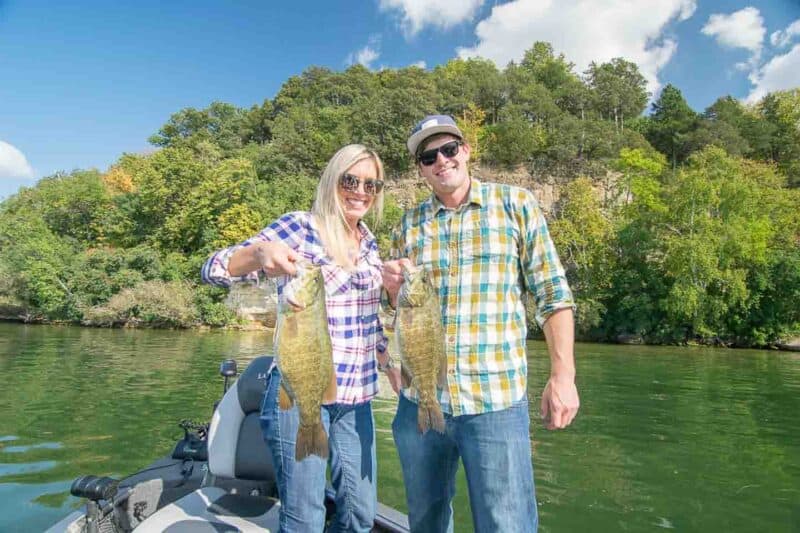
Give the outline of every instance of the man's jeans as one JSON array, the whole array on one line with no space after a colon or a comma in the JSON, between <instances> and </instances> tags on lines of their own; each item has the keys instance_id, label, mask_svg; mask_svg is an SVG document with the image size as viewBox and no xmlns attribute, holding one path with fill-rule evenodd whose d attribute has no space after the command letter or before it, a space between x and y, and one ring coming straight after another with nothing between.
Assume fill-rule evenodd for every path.
<instances>
[{"instance_id":1,"label":"man's jeans","mask_svg":"<svg viewBox=\"0 0 800 533\"><path fill-rule=\"evenodd\" d=\"M355 405L337 404L322 406L322 421L329 438L329 460L331 468L331 481L336 494L336 515L328 528L329 532L347 531L368 532L372 528L376 505L376 461L374 425L370 401ZM295 442L299 421L297 406L288 411L280 411L277 399L281 377L276 367L270 375L261 410L261 425L264 438L271 451L277 477L280 501L280 530L284 532L322 532L325 525L324 493L326 482L326 461L313 454L299 462L295 462Z\"/></svg>"},{"instance_id":2,"label":"man's jeans","mask_svg":"<svg viewBox=\"0 0 800 533\"><path fill-rule=\"evenodd\" d=\"M530 425L527 398L504 410L476 415L445 416L446 426L445 433L441 434L432 429L421 435L417 427L417 405L401 395L392 427L394 438L402 466L411 532L453 532L452 499L455 493L455 479L459 456L464 464L475 531L479 533L500 532L536 532L539 524L535 498L529 429Z\"/></svg>"}]
</instances>

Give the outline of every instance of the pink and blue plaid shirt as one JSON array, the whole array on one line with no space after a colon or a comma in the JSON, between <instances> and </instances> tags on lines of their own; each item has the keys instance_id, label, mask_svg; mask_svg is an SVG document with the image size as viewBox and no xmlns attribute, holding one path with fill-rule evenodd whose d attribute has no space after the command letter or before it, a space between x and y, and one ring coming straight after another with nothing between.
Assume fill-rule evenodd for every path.
<instances>
[{"instance_id":1,"label":"pink and blue plaid shirt","mask_svg":"<svg viewBox=\"0 0 800 533\"><path fill-rule=\"evenodd\" d=\"M378 378L375 353L386 349L387 341L378 314L382 282L381 273L382 266L375 238L363 223L358 223L362 238L356 269L350 272L335 264L325 251L310 212L293 212L284 215L253 237L240 244L218 251L207 260L202 269L201 276L204 282L228 288L232 281L255 279L257 272L240 277L231 276L228 271L229 258L238 249L263 241L281 241L299 253L304 259L321 266L325 283L327 314L337 378L337 403L354 404L370 400L378 393ZM283 305L282 293L290 277L282 276L277 279L279 302Z\"/></svg>"}]
</instances>

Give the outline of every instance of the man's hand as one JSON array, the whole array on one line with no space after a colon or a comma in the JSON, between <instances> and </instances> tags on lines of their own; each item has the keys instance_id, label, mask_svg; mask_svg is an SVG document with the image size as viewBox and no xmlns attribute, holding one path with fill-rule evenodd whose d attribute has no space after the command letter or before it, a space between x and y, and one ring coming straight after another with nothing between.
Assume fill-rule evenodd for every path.
<instances>
[{"instance_id":1,"label":"man's hand","mask_svg":"<svg viewBox=\"0 0 800 533\"><path fill-rule=\"evenodd\" d=\"M382 275L383 286L389 296L392 307L396 307L397 297L400 287L403 282L403 267L410 268L415 267L407 257L402 259L383 262Z\"/></svg>"},{"instance_id":2,"label":"man's hand","mask_svg":"<svg viewBox=\"0 0 800 533\"><path fill-rule=\"evenodd\" d=\"M295 251L282 242L277 241L275 242L265 242L254 245L253 253L261 268L265 271L268 276L273 277L284 275L292 276L296 274L296 268L295 263L300 259L300 255Z\"/></svg>"},{"instance_id":3,"label":"man's hand","mask_svg":"<svg viewBox=\"0 0 800 533\"><path fill-rule=\"evenodd\" d=\"M547 429L562 429L568 426L576 416L580 405L577 389L575 385L575 368L573 351L574 347L574 327L573 312L571 308L565 308L556 311L546 320L543 327L551 362L550 377L542 394L541 409L541 415Z\"/></svg>"},{"instance_id":4,"label":"man's hand","mask_svg":"<svg viewBox=\"0 0 800 533\"><path fill-rule=\"evenodd\" d=\"M541 415L548 430L561 429L568 427L577 414L580 404L578 393L573 379L560 379L555 376L551 376L544 389L541 402Z\"/></svg>"}]
</instances>

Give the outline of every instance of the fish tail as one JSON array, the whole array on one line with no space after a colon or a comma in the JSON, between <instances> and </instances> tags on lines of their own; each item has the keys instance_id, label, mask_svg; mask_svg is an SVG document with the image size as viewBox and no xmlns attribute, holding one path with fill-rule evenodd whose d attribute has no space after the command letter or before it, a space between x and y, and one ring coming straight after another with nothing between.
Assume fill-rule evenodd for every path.
<instances>
[{"instance_id":1,"label":"fish tail","mask_svg":"<svg viewBox=\"0 0 800 533\"><path fill-rule=\"evenodd\" d=\"M429 430L431 426L431 418L429 408L421 402L418 406L418 429L421 434L425 434Z\"/></svg>"},{"instance_id":2,"label":"fish tail","mask_svg":"<svg viewBox=\"0 0 800 533\"><path fill-rule=\"evenodd\" d=\"M299 425L296 441L296 451L295 458L298 462L308 456L313 454L318 456L323 459L327 459L328 455L328 437L321 422L310 425Z\"/></svg>"},{"instance_id":3,"label":"fish tail","mask_svg":"<svg viewBox=\"0 0 800 533\"><path fill-rule=\"evenodd\" d=\"M421 402L418 408L418 430L423 434L432 428L440 433L444 433L445 429L445 423L443 413L439 404L437 401L424 401L426 402Z\"/></svg>"},{"instance_id":4,"label":"fish tail","mask_svg":"<svg viewBox=\"0 0 800 533\"><path fill-rule=\"evenodd\" d=\"M445 422L442 410L440 405L437 400L429 406L429 415L431 423L431 427L438 432L443 434L445 431Z\"/></svg>"}]
</instances>

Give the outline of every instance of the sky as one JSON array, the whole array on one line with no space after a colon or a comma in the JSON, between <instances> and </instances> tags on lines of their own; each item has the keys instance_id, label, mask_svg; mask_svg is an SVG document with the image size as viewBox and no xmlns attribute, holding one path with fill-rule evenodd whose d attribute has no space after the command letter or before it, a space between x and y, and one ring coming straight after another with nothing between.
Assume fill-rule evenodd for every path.
<instances>
[{"instance_id":1,"label":"sky","mask_svg":"<svg viewBox=\"0 0 800 533\"><path fill-rule=\"evenodd\" d=\"M725 94L752 103L771 91L800 87L800 0L369 0L332 2L325 0L211 2L202 0L114 2L75 0L69 2L0 0L0 200L53 173L92 168L105 171L124 153L145 153L154 149L147 141L175 112L187 107L204 108L216 100L246 108L274 97L284 81L313 65L342 70L356 62L374 70L418 65L429 70L456 57L485 57L503 68L510 60L519 60L535 41L548 41L582 73L591 61L601 63L620 56L636 63L646 78L653 99L667 83L677 86L695 110L701 111Z\"/></svg>"}]
</instances>

